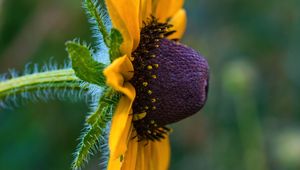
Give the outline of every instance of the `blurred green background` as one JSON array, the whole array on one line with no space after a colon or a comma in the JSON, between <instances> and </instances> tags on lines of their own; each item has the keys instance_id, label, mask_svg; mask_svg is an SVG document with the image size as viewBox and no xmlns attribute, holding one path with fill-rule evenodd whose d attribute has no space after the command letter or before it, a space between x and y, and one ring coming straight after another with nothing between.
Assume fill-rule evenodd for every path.
<instances>
[{"instance_id":1,"label":"blurred green background","mask_svg":"<svg viewBox=\"0 0 300 170\"><path fill-rule=\"evenodd\" d=\"M209 97L206 106L199 114L173 125L174 131L171 136L172 140L172 155L171 170L300 170L300 46L300 0L263 0L225 0L221 1L201 0L187 0L185 5L188 15L188 22L186 34L183 42L201 52L209 61L211 75ZM75 150L88 108L84 101L76 103L56 101L50 101L46 103L28 103L14 109L0 109L0 170L61 170L70 169L72 154ZM88 42L92 42L90 27L82 10L80 0L0 0L0 73L6 73L10 67L22 71L25 64L30 62L44 64L52 56L57 63L62 63L67 57L64 45L65 41L78 37ZM99 160L97 155L84 169L99 169L98 164Z\"/></svg>"}]
</instances>

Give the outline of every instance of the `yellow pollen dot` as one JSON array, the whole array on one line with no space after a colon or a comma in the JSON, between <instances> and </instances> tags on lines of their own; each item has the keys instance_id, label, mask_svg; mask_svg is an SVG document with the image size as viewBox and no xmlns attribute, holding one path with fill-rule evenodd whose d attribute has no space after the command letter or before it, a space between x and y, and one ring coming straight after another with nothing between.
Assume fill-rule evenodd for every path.
<instances>
[{"instance_id":1,"label":"yellow pollen dot","mask_svg":"<svg viewBox=\"0 0 300 170\"><path fill-rule=\"evenodd\" d=\"M156 101L156 99L154 97L151 101L153 102L151 103L155 103Z\"/></svg>"},{"instance_id":2,"label":"yellow pollen dot","mask_svg":"<svg viewBox=\"0 0 300 170\"><path fill-rule=\"evenodd\" d=\"M153 105L152 110L156 110L156 107L154 106Z\"/></svg>"},{"instance_id":3,"label":"yellow pollen dot","mask_svg":"<svg viewBox=\"0 0 300 170\"><path fill-rule=\"evenodd\" d=\"M150 130L146 131L150 134L152 133Z\"/></svg>"},{"instance_id":4,"label":"yellow pollen dot","mask_svg":"<svg viewBox=\"0 0 300 170\"><path fill-rule=\"evenodd\" d=\"M165 35L161 34L160 33L159 38L164 38L164 36Z\"/></svg>"},{"instance_id":5,"label":"yellow pollen dot","mask_svg":"<svg viewBox=\"0 0 300 170\"><path fill-rule=\"evenodd\" d=\"M154 67L158 68L159 66L159 64L154 64Z\"/></svg>"},{"instance_id":6,"label":"yellow pollen dot","mask_svg":"<svg viewBox=\"0 0 300 170\"><path fill-rule=\"evenodd\" d=\"M157 56L154 54L153 54L149 57L154 58Z\"/></svg>"},{"instance_id":7,"label":"yellow pollen dot","mask_svg":"<svg viewBox=\"0 0 300 170\"><path fill-rule=\"evenodd\" d=\"M152 134L157 135L157 133L155 132Z\"/></svg>"},{"instance_id":8,"label":"yellow pollen dot","mask_svg":"<svg viewBox=\"0 0 300 170\"><path fill-rule=\"evenodd\" d=\"M143 82L143 86L146 86L144 87L148 86L148 82Z\"/></svg>"},{"instance_id":9,"label":"yellow pollen dot","mask_svg":"<svg viewBox=\"0 0 300 170\"><path fill-rule=\"evenodd\" d=\"M157 127L159 125L155 124L154 123L154 127Z\"/></svg>"},{"instance_id":10,"label":"yellow pollen dot","mask_svg":"<svg viewBox=\"0 0 300 170\"><path fill-rule=\"evenodd\" d=\"M151 95L152 93L152 91L150 90L148 90L148 94Z\"/></svg>"},{"instance_id":11,"label":"yellow pollen dot","mask_svg":"<svg viewBox=\"0 0 300 170\"><path fill-rule=\"evenodd\" d=\"M155 79L158 77L156 75L152 75L152 78Z\"/></svg>"},{"instance_id":12,"label":"yellow pollen dot","mask_svg":"<svg viewBox=\"0 0 300 170\"><path fill-rule=\"evenodd\" d=\"M147 106L143 107L147 110L150 108Z\"/></svg>"},{"instance_id":13,"label":"yellow pollen dot","mask_svg":"<svg viewBox=\"0 0 300 170\"><path fill-rule=\"evenodd\" d=\"M147 68L148 70L152 70L154 68L150 65L148 65Z\"/></svg>"},{"instance_id":14,"label":"yellow pollen dot","mask_svg":"<svg viewBox=\"0 0 300 170\"><path fill-rule=\"evenodd\" d=\"M155 121L153 120L152 119L150 123L152 124L155 124Z\"/></svg>"},{"instance_id":15,"label":"yellow pollen dot","mask_svg":"<svg viewBox=\"0 0 300 170\"><path fill-rule=\"evenodd\" d=\"M135 121L143 119L147 114L147 112L141 112L143 113L135 114L133 116L133 120Z\"/></svg>"}]
</instances>

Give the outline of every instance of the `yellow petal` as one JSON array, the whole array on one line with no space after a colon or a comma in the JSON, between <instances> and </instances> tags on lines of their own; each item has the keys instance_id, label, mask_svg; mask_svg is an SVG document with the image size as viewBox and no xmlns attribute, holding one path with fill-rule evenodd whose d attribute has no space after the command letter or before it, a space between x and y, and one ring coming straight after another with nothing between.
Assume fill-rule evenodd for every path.
<instances>
[{"instance_id":1,"label":"yellow petal","mask_svg":"<svg viewBox=\"0 0 300 170\"><path fill-rule=\"evenodd\" d=\"M157 170L167 170L169 166L170 156L170 150L169 137L167 137L167 138L160 141L152 142L151 143L152 147L151 145L151 163L152 167L150 168Z\"/></svg>"},{"instance_id":2,"label":"yellow petal","mask_svg":"<svg viewBox=\"0 0 300 170\"><path fill-rule=\"evenodd\" d=\"M159 21L164 22L169 18L173 17L174 14L183 7L184 1L185 0L153 0L153 8L151 9L155 10L153 12L155 15L159 20Z\"/></svg>"},{"instance_id":3,"label":"yellow petal","mask_svg":"<svg viewBox=\"0 0 300 170\"><path fill-rule=\"evenodd\" d=\"M147 170L145 167L145 159L148 159L146 158L145 158L144 149L145 151L145 146L144 142L140 142L138 145L138 149L137 158L138 158L136 162L136 170Z\"/></svg>"},{"instance_id":4,"label":"yellow petal","mask_svg":"<svg viewBox=\"0 0 300 170\"><path fill-rule=\"evenodd\" d=\"M124 41L121 47L121 52L130 56L131 52L138 46L140 37L139 23L140 13L140 5L139 7L140 0L106 0L106 3L109 14L112 21L113 27L119 30L121 33L123 37Z\"/></svg>"},{"instance_id":5,"label":"yellow petal","mask_svg":"<svg viewBox=\"0 0 300 170\"><path fill-rule=\"evenodd\" d=\"M124 94L120 100L113 116L111 126L109 139L110 157L108 165L108 170L116 170L120 169L123 163L123 159L125 154L132 127L132 119L131 108L133 101L135 97L135 90L133 86L127 81L132 78L133 74L133 68L132 64L126 55L117 59L103 71L107 81L107 85Z\"/></svg>"},{"instance_id":6,"label":"yellow petal","mask_svg":"<svg viewBox=\"0 0 300 170\"><path fill-rule=\"evenodd\" d=\"M108 170L116 170L121 169L123 162L124 157L126 152L130 134L132 127L132 117L130 113L132 102L132 100L131 100L125 96L123 96L120 100L120 101L113 116L110 132L109 138L109 142L110 156L108 166Z\"/></svg>"},{"instance_id":7,"label":"yellow petal","mask_svg":"<svg viewBox=\"0 0 300 170\"><path fill-rule=\"evenodd\" d=\"M129 83L125 81L127 81L131 79L133 75L133 71L134 69L132 64L128 57L125 55L122 57L120 57L117 59L104 70L104 72L103 72L106 78L106 84L116 90L126 95L129 99L134 100L135 94L135 90L133 86Z\"/></svg>"},{"instance_id":8,"label":"yellow petal","mask_svg":"<svg viewBox=\"0 0 300 170\"><path fill-rule=\"evenodd\" d=\"M122 166L122 170L135 170L136 168L136 161L139 161L137 157L138 149L138 143L139 143L137 138L133 138L135 139L129 139L128 144L128 148L126 154L124 158L124 162ZM131 137L134 137L134 135L131 135Z\"/></svg>"},{"instance_id":9,"label":"yellow petal","mask_svg":"<svg viewBox=\"0 0 300 170\"><path fill-rule=\"evenodd\" d=\"M150 0L141 0L140 5L140 27L144 26L143 25L143 21L147 21L147 19L151 16L152 10L152 1Z\"/></svg>"},{"instance_id":10,"label":"yellow petal","mask_svg":"<svg viewBox=\"0 0 300 170\"><path fill-rule=\"evenodd\" d=\"M170 24L174 26L170 29L172 29L176 30L176 32L168 37L170 39L181 39L181 38L183 35L185 31L186 27L187 19L186 15L186 11L183 9L180 10L174 15L170 21Z\"/></svg>"},{"instance_id":11,"label":"yellow petal","mask_svg":"<svg viewBox=\"0 0 300 170\"><path fill-rule=\"evenodd\" d=\"M144 162L145 166L144 164L146 170L157 170L155 169L154 168L151 161L152 151L152 145L150 144L150 140L147 144L147 141L145 145L144 143L144 153L145 161L144 159L145 164Z\"/></svg>"}]
</instances>

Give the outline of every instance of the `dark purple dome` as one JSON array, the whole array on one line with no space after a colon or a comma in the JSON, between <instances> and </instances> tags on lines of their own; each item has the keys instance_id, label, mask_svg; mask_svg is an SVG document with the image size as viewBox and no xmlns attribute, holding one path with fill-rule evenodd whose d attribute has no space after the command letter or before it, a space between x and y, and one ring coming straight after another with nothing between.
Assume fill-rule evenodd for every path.
<instances>
[{"instance_id":1,"label":"dark purple dome","mask_svg":"<svg viewBox=\"0 0 300 170\"><path fill-rule=\"evenodd\" d=\"M207 99L208 81L209 77L207 61L198 53L194 50L186 46L176 42L165 39L162 39L160 43L160 47L150 52L157 56L149 60L149 65L158 64L157 68L153 67L152 72L157 77L151 79L148 86L152 93L151 95L148 94L149 98L157 100L151 105L157 108L146 115L145 119L155 120L158 125L165 125L179 121L196 113L203 107Z\"/></svg>"},{"instance_id":2,"label":"dark purple dome","mask_svg":"<svg viewBox=\"0 0 300 170\"><path fill-rule=\"evenodd\" d=\"M159 23L154 19L151 24L149 24L142 29L139 47L132 53L134 59L132 62L134 66L134 76L131 81L136 90L136 97L133 106L133 124L140 140L148 139L153 140L161 140L169 130L166 125L179 121L196 113L204 106L207 98L209 75L209 67L207 61L201 55L191 48L172 40L165 39L173 32L168 32L169 25L165 23Z\"/></svg>"}]
</instances>

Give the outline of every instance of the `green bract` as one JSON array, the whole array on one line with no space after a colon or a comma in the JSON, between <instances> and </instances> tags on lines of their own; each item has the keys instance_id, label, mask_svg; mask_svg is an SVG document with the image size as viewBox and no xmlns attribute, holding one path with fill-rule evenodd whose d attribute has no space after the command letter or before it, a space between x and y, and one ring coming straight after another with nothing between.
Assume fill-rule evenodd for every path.
<instances>
[{"instance_id":1,"label":"green bract","mask_svg":"<svg viewBox=\"0 0 300 170\"><path fill-rule=\"evenodd\" d=\"M120 47L123 41L122 35L121 34L118 30L113 28L111 31L110 36L110 48L109 52L110 56L110 60L112 61L119 57L120 55Z\"/></svg>"},{"instance_id":2,"label":"green bract","mask_svg":"<svg viewBox=\"0 0 300 170\"><path fill-rule=\"evenodd\" d=\"M101 86L105 86L105 79L103 74L102 73L105 67L105 65L94 60L90 51L87 46L81 45L75 42L70 42L66 43L67 50L69 54L69 56L72 62L72 67L75 72L76 76L85 81L91 83Z\"/></svg>"}]
</instances>

